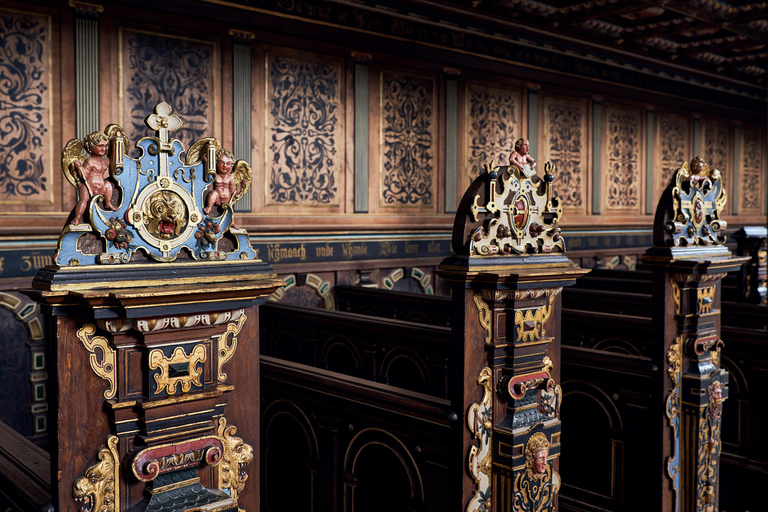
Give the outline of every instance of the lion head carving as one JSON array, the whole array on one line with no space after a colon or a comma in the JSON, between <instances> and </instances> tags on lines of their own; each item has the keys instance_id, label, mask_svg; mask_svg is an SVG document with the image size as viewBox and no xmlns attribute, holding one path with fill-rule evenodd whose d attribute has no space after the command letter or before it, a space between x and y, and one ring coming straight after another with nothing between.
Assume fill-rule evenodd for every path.
<instances>
[{"instance_id":1,"label":"lion head carving","mask_svg":"<svg viewBox=\"0 0 768 512\"><path fill-rule=\"evenodd\" d=\"M145 226L150 234L159 239L166 240L175 238L184 230L187 224L187 208L180 196L176 193L168 190L161 190L154 193L145 201L143 209Z\"/></svg>"}]
</instances>

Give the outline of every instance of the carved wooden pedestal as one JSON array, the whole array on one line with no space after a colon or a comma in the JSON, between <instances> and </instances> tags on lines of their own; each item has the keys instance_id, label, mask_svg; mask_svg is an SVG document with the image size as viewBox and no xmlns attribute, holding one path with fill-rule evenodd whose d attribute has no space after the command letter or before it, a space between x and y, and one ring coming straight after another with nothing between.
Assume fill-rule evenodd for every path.
<instances>
[{"instance_id":1,"label":"carved wooden pedestal","mask_svg":"<svg viewBox=\"0 0 768 512\"><path fill-rule=\"evenodd\" d=\"M259 354L257 305L282 284L268 265L257 258L245 231L235 226L232 205L250 188L251 168L210 137L198 140L187 149L170 135L184 123L164 101L144 121L155 134L136 141L137 159L129 157L130 142L121 128L114 124L81 140L71 138L62 152L63 175L79 190L79 199L61 232L52 265L39 271L28 294L45 306L54 372L50 379L56 421L52 460L52 489L57 510L75 510L77 501L94 512L127 511L256 511L259 502L258 475L248 479L244 466L259 458Z\"/></svg>"},{"instance_id":2,"label":"carved wooden pedestal","mask_svg":"<svg viewBox=\"0 0 768 512\"><path fill-rule=\"evenodd\" d=\"M452 288L452 342L450 394L454 409L464 413L465 419L455 430L456 442L468 460L455 476L455 496L450 501L460 503L467 512L495 510L548 512L555 510L560 483L556 461L560 453L560 430L559 407L562 395L559 384L560 363L558 295L564 286L573 285L578 277L588 272L575 266L564 254L566 248L558 226L561 209L550 188L553 178L551 165L547 164L543 180L528 168L504 167L488 168L469 188L459 207L453 231L453 248L456 255L443 261L438 272Z\"/></svg>"},{"instance_id":3,"label":"carved wooden pedestal","mask_svg":"<svg viewBox=\"0 0 768 512\"><path fill-rule=\"evenodd\" d=\"M247 463L259 460L258 305L280 285L269 265L259 261L205 266L203 274L193 265L130 265L111 268L106 283L103 270L48 269L37 277L32 295L47 307L55 372L51 379L57 421L52 458L53 482L58 481L57 510L73 510L77 499L99 510L108 502L118 503L117 510L185 510L199 506L209 510L258 510L258 461L245 472Z\"/></svg>"},{"instance_id":4,"label":"carved wooden pedestal","mask_svg":"<svg viewBox=\"0 0 768 512\"><path fill-rule=\"evenodd\" d=\"M736 271L749 258L735 258L722 244L726 241L717 234L727 226L719 217L726 200L719 172L710 170L698 157L692 160L690 171L687 162L677 171L658 204L654 228L654 246L643 257L643 262L651 266L654 276L653 332L657 344L653 357L655 365L666 370L651 390L658 399L656 413L658 428L649 433L652 446L658 447L657 464L665 469L662 486L648 489L657 510L681 512L715 512L719 510L718 491L722 403L728 396L728 372L720 367L720 352L724 345L720 337L721 280L729 272Z\"/></svg>"},{"instance_id":5,"label":"carved wooden pedestal","mask_svg":"<svg viewBox=\"0 0 768 512\"><path fill-rule=\"evenodd\" d=\"M461 446L468 459L462 475L462 503L467 503L467 511L484 510L492 504L492 510L519 511L553 511L560 482L555 463L560 453L560 433L559 406L562 395L559 384L560 363L558 295L563 287L574 284L576 278L589 271L574 266L565 256L496 260L492 268L472 265L469 260L457 258L444 260L439 274L451 284L453 299L453 330L452 377L454 408L468 412L460 432Z\"/></svg>"}]
</instances>

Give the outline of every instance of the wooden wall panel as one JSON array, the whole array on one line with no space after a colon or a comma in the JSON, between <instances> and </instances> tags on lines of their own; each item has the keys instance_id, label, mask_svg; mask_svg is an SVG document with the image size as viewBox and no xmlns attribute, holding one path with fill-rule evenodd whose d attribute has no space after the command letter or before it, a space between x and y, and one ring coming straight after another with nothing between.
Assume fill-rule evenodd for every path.
<instances>
[{"instance_id":1,"label":"wooden wall panel","mask_svg":"<svg viewBox=\"0 0 768 512\"><path fill-rule=\"evenodd\" d=\"M711 119L702 119L701 124L701 155L709 165L710 169L716 169L720 171L727 192L732 183L733 161L733 139L731 127L728 123Z\"/></svg>"},{"instance_id":2,"label":"wooden wall panel","mask_svg":"<svg viewBox=\"0 0 768 512\"><path fill-rule=\"evenodd\" d=\"M557 195L561 198L566 214L587 215L591 193L591 180L590 176L591 160L590 114L587 100L555 96L543 96L542 106L540 114L541 118L542 134L540 138L540 154L537 160L537 168L539 175L543 175L545 162L551 162L556 166L554 188Z\"/></svg>"},{"instance_id":3,"label":"wooden wall panel","mask_svg":"<svg viewBox=\"0 0 768 512\"><path fill-rule=\"evenodd\" d=\"M378 80L372 80L372 85L378 87L378 106L371 102L371 107L378 110L377 115L371 116L372 134L377 134L378 148L370 154L375 159L370 167L371 173L371 198L377 197L378 210L390 213L416 210L426 213L437 211L438 161L438 144L437 105L438 93L436 76L419 74L396 70L383 69L378 74Z\"/></svg>"},{"instance_id":4,"label":"wooden wall panel","mask_svg":"<svg viewBox=\"0 0 768 512\"><path fill-rule=\"evenodd\" d=\"M602 137L602 187L603 211L612 215L640 214L643 206L645 177L644 164L644 124L641 109L632 107L606 104L603 108Z\"/></svg>"},{"instance_id":5,"label":"wooden wall panel","mask_svg":"<svg viewBox=\"0 0 768 512\"><path fill-rule=\"evenodd\" d=\"M657 203L662 191L666 188L674 172L680 167L683 162L689 162L696 155L692 155L692 133L690 117L666 112L656 112L655 118L656 124L655 129L654 174L653 178L654 202Z\"/></svg>"},{"instance_id":6,"label":"wooden wall panel","mask_svg":"<svg viewBox=\"0 0 768 512\"><path fill-rule=\"evenodd\" d=\"M164 101L171 105L174 115L178 115L185 124L170 135L174 138L179 139L187 150L197 139L217 135L216 122L220 107L217 103L219 64L219 46L217 42L200 40L120 28L120 124L131 142L131 148L139 138L149 135L149 130L143 122L159 102Z\"/></svg>"},{"instance_id":7,"label":"wooden wall panel","mask_svg":"<svg viewBox=\"0 0 768 512\"><path fill-rule=\"evenodd\" d=\"M498 165L508 165L510 156L514 149L514 142L521 137L532 138L531 134L527 135L523 134L522 119L523 114L521 90L516 88L490 87L475 85L467 85L465 98L466 122L466 149L464 166L459 169L459 187L462 195L467 186L484 171L484 165L494 163Z\"/></svg>"},{"instance_id":8,"label":"wooden wall panel","mask_svg":"<svg viewBox=\"0 0 768 512\"><path fill-rule=\"evenodd\" d=\"M765 172L765 153L764 132L753 126L744 126L742 130L741 165L741 173L740 180L741 190L739 196L739 214L746 215L760 215L765 213L765 203L766 199L765 188L766 177Z\"/></svg>"},{"instance_id":9,"label":"wooden wall panel","mask_svg":"<svg viewBox=\"0 0 768 512\"><path fill-rule=\"evenodd\" d=\"M341 60L314 57L306 54L288 53L267 53L266 58L266 104L254 107L265 111L265 158L263 194L265 207L283 207L284 211L303 213L319 211L334 212L343 211L345 198L345 129L346 123L345 84L346 74Z\"/></svg>"},{"instance_id":10,"label":"wooden wall panel","mask_svg":"<svg viewBox=\"0 0 768 512\"><path fill-rule=\"evenodd\" d=\"M0 145L0 204L7 205L30 204L52 204L54 199L52 123L53 116L52 93L52 42L51 17L44 15L0 9L0 38L3 50L0 54Z\"/></svg>"}]
</instances>

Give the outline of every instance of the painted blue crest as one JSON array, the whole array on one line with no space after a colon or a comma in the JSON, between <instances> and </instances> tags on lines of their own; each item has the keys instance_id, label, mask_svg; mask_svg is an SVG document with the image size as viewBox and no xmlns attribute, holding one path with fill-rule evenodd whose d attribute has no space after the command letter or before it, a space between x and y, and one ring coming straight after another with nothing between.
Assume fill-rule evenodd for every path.
<instances>
[{"instance_id":1,"label":"painted blue crest","mask_svg":"<svg viewBox=\"0 0 768 512\"><path fill-rule=\"evenodd\" d=\"M169 116L171 108L162 102L146 120L147 125L156 130L159 137L144 137L136 144L141 156L135 160L124 155L124 135L119 127L108 127L107 132L111 134L112 178L120 192L120 201L115 211L109 210L99 194L91 197L88 204L90 222L66 226L60 237L54 263L61 265L94 265L127 263L139 249L151 259L163 262L175 261L183 251L198 261L256 259L256 254L251 247L246 232L232 226L233 212L230 203L222 204L219 216L205 214L203 210L206 189L214 181L216 152L221 147L215 139L209 138L196 142L182 161L185 150L181 142L175 139L168 141L168 132L181 126L181 121L175 116ZM235 248L228 252L218 250L219 241L227 232ZM93 253L88 248L100 245L92 235L98 237L106 251ZM211 166L203 160L204 154Z\"/></svg>"}]
</instances>

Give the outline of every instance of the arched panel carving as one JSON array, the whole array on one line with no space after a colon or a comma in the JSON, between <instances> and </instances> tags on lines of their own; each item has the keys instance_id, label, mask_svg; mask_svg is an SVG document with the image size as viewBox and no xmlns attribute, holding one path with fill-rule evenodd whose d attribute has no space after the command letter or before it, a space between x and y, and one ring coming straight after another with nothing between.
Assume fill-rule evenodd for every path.
<instances>
[{"instance_id":1,"label":"arched panel carving","mask_svg":"<svg viewBox=\"0 0 768 512\"><path fill-rule=\"evenodd\" d=\"M262 475L263 503L266 509L272 512L290 512L294 510L314 510L313 497L319 469L318 454L318 442L314 427L309 419L300 408L291 402L280 400L270 404L264 411L262 417L262 433L263 437L262 454Z\"/></svg>"},{"instance_id":2,"label":"arched panel carving","mask_svg":"<svg viewBox=\"0 0 768 512\"><path fill-rule=\"evenodd\" d=\"M382 361L380 372L386 383L393 386L420 392L429 392L431 387L430 376L429 372L423 360L415 354L406 352L402 350L392 350L386 354Z\"/></svg>"},{"instance_id":3,"label":"arched panel carving","mask_svg":"<svg viewBox=\"0 0 768 512\"><path fill-rule=\"evenodd\" d=\"M569 426L569 435L563 438L563 452L567 451L568 457L561 458L560 469L563 485L573 497L586 497L599 498L599 503L605 506L619 505L623 475L623 445L622 441L623 423L620 413L613 400L604 391L593 385L578 381L567 381L562 384L562 388L566 390L561 407L561 421ZM590 467L603 469L592 471L584 471L584 461L588 461Z\"/></svg>"},{"instance_id":4,"label":"arched panel carving","mask_svg":"<svg viewBox=\"0 0 768 512\"><path fill-rule=\"evenodd\" d=\"M363 430L354 437L350 443L344 458L345 484L344 495L345 505L344 510L351 512L364 512L413 511L422 509L424 498L423 480L415 460L410 451L400 439L384 430L370 428Z\"/></svg>"},{"instance_id":5,"label":"arched panel carving","mask_svg":"<svg viewBox=\"0 0 768 512\"><path fill-rule=\"evenodd\" d=\"M360 372L362 367L362 359L361 355L356 347L346 339L339 337L332 337L325 342L320 351L319 362L322 368L352 376L360 376Z\"/></svg>"}]
</instances>

